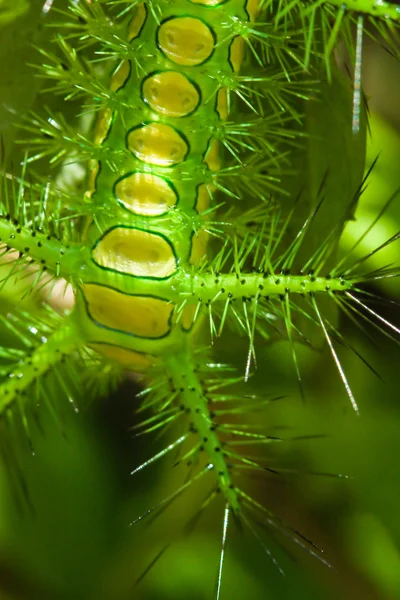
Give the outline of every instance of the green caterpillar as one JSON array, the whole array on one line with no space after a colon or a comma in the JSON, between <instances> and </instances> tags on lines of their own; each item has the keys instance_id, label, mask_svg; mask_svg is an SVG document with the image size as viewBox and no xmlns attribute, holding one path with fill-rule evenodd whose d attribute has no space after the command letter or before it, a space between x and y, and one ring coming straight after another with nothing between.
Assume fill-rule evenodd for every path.
<instances>
[{"instance_id":1,"label":"green caterpillar","mask_svg":"<svg viewBox=\"0 0 400 600\"><path fill-rule=\"evenodd\" d=\"M298 215L289 193L280 195L286 155L275 150L287 135L285 119L302 121L294 103L311 97L306 67L320 76L324 59L328 74L337 74L329 52L335 45L346 9L398 21L400 8L392 4L356 2L340 5L336 24L330 24L324 52L319 51L323 40L297 34L299 2L273 4L234 0L175 0L171 3L130 2L117 14L114 5L100 2L71 4L66 30L77 31L77 52L61 35L57 38L62 56L43 50L42 76L53 82L55 91L69 98L91 95L97 115L92 138L71 135L59 118L34 116L32 146L37 148L36 159L49 156L54 163L68 157L88 160L88 179L83 199L72 199L53 184L29 183L24 173L17 192L5 177L0 232L1 244L20 253L13 270L32 260L39 267L37 283L45 270L72 283L76 300L72 313L51 322L52 333L39 342L31 340L22 318L12 329L28 348L16 357L14 349L3 347L3 355L9 362L0 387L0 410L6 420L16 405L25 412L30 393L46 374L68 358L85 366L92 361L109 376L111 367L144 373L146 406L156 411L141 425L147 433L182 420L185 432L137 471L182 445L187 459L197 457L198 470L162 507L200 478L213 476L215 484L207 503L219 492L225 501L223 542L216 595L219 599L226 534L230 516L249 525L249 511L259 513L277 530L289 530L243 488L234 479L241 467L265 470L257 461L234 450L235 440L264 443L270 438L263 431L225 422L223 416L252 410L239 394L222 391L227 386L234 386L241 378L222 376L224 365L200 365L196 354L201 322L208 318L212 338L220 335L228 322L250 339L244 380L255 362L255 335L269 339L278 322L282 324L292 349L295 368L301 380L293 340L307 338L308 325L319 330L327 342L354 410L358 407L332 341L344 340L325 315L322 297L348 312L359 314L361 308L396 335L399 330L363 304L361 284L399 274L397 268L368 273L362 261L334 263L338 240L346 220L352 217L362 186L349 192L342 215L326 234L317 231L315 248L306 256L301 246L318 220L319 205ZM115 65L107 85L83 55L95 43ZM311 2L306 9L310 33L325 31L332 9ZM279 138L271 151L269 136ZM284 100L288 90L295 102ZM381 247L397 242L397 235ZM274 30L267 22L276 18Z\"/></svg>"}]
</instances>

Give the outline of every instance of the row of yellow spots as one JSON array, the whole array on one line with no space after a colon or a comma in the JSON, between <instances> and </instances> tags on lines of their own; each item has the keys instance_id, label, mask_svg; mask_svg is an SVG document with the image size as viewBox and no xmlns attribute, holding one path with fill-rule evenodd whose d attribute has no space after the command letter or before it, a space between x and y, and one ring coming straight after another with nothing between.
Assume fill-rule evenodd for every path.
<instances>
[{"instance_id":1,"label":"row of yellow spots","mask_svg":"<svg viewBox=\"0 0 400 600\"><path fill-rule=\"evenodd\" d=\"M215 38L211 28L200 19L192 17L171 17L162 23L158 29L157 40L160 50L174 63L185 66L198 66L210 57L214 48ZM173 71L152 74L145 79L142 86L143 99L154 111L166 116L183 117L195 111L200 102L200 93L196 85L183 74ZM138 128L131 133L129 146L138 159L144 162L161 166L172 166L184 160L189 150L186 140L182 134L165 124L149 124L142 126L143 132ZM147 10L144 3L139 3L136 8L136 13L128 28L128 40L131 41L140 35L147 17ZM94 143L100 146L107 137L112 121L112 113L110 109L104 109L97 122ZM125 59L117 68L111 79L110 86L111 91L115 92L124 86L130 74L130 63ZM237 35L233 40L230 49L229 60L234 71L238 72L243 59L244 49L244 39ZM222 121L227 118L229 110L226 89L219 89L217 97L217 111ZM250 20L254 20L257 12L257 0L249 0L246 6ZM97 168L91 168L88 195L93 194ZM216 6L226 1L210 0L197 0L193 3L209 6ZM163 148L154 152L154 137L163 141ZM143 137L149 140L147 144L143 141Z\"/></svg>"},{"instance_id":2,"label":"row of yellow spots","mask_svg":"<svg viewBox=\"0 0 400 600\"><path fill-rule=\"evenodd\" d=\"M200 19L192 17L171 17L159 25L156 38L159 50L173 63L180 66L196 67L208 60L214 51L215 37L211 28ZM185 75L177 71L170 70L149 75L142 84L142 97L145 103L156 113L167 117L185 117L194 112L201 102L200 91L194 83ZM175 128L164 123L152 122L147 124L143 124L131 131L128 135L128 148L139 160L147 164L165 167L170 167L182 163L186 158L190 150L188 142L185 136Z\"/></svg>"},{"instance_id":3,"label":"row of yellow spots","mask_svg":"<svg viewBox=\"0 0 400 600\"><path fill-rule=\"evenodd\" d=\"M107 328L143 338L154 339L166 337L176 322L174 306L161 298L123 294L118 290L94 284L85 284L83 289L89 315L95 321ZM141 230L137 228L117 226L106 232L93 248L92 257L96 264L106 269L138 277L166 279L176 272L178 264L172 244L161 234ZM159 24L156 37L158 48L172 63L186 67L196 67L208 60L213 53L216 39L212 29L200 19L192 17L172 17ZM184 74L171 69L149 74L142 82L141 91L142 99L153 112L165 117L182 118L194 113L201 103L201 92L197 85ZM136 171L119 179L114 186L114 193L119 203L134 214L150 217L157 217L166 213L178 203L178 194L172 183L165 178L150 172ZM136 127L127 134L127 146L134 156L145 164L166 167L172 167L183 162L189 153L189 145L185 136L176 128L161 122L149 122ZM138 369L147 367L151 357L121 347L104 344L92 344L95 349L125 365L133 365ZM191 263L198 264L206 252L207 234L203 229L192 236ZM106 108L98 120L94 142L100 146L106 139L112 123L112 111ZM129 41L139 36L147 17L147 10L144 4L137 4L135 17L129 25L128 36ZM125 59L113 74L110 85L111 91L116 92L124 86L130 75L130 63ZM233 70L237 72L243 59L244 41L237 36L231 44L229 58ZM196 211L200 214L208 208L214 188L202 183L197 190ZM211 139L204 161L212 172L220 169L219 143ZM229 110L227 91L221 88L217 94L216 109L221 120L227 120ZM191 329L195 307L188 307L180 314L180 324L185 331ZM191 0L196 4L215 7L226 0ZM94 188L99 165L93 164L90 188Z\"/></svg>"},{"instance_id":4,"label":"row of yellow spots","mask_svg":"<svg viewBox=\"0 0 400 600\"><path fill-rule=\"evenodd\" d=\"M160 49L172 60L179 64L197 65L212 54L214 44L214 37L209 28L201 20L190 17L169 19L160 25L158 36ZM149 75L142 84L142 98L156 113L172 117L182 117L194 113L200 102L200 89L184 75L175 71L165 71ZM184 161L189 151L188 143L184 135L169 125L162 123L147 123L136 128L128 134L128 148L141 162L162 167L171 167ZM141 216L155 216L163 213L174 205L169 191L167 200L158 211L154 208L155 201L148 203L146 194L142 193L138 178L134 181L129 177L121 189L123 195L117 197L127 209ZM112 111L108 107L101 112L97 122L94 140L96 145L101 145L105 140L112 125ZM112 91L117 91L124 85L130 74L130 63L125 59L112 76L110 87ZM129 40L139 35L146 18L146 8L141 3L129 29ZM205 160L211 170L219 170L218 143L213 143L210 148ZM226 90L222 89L218 91L217 110L221 119L226 119L228 111ZM93 193L99 168L99 164L91 163L87 196ZM231 46L231 63L238 63L235 40L240 38L236 38ZM147 177L143 175L140 180L148 190L151 180L156 181L154 177ZM135 183L130 194L129 190L129 182ZM146 195L146 202L142 205L141 200ZM158 187L163 185L158 179ZM191 32L186 29L192 27Z\"/></svg>"},{"instance_id":5,"label":"row of yellow spots","mask_svg":"<svg viewBox=\"0 0 400 600\"><path fill-rule=\"evenodd\" d=\"M161 298L123 294L119 290L95 284L84 284L83 290L88 312L92 320L109 329L148 339L157 339L167 336L173 326L175 307ZM171 243L162 235L132 227L117 226L106 232L97 242L92 251L92 258L100 267L137 277L154 278L168 278L177 270L177 260ZM153 173L137 171L123 177L115 184L114 191L119 203L134 214L151 217L156 217L165 213L177 204L178 196L174 186L166 179ZM141 92L144 102L156 113L169 117L184 117L195 111L201 100L200 92L196 85L181 73L172 70L151 74L143 80ZM130 131L126 140L129 149L141 162L158 166L169 167L184 161L189 150L188 144L183 135L168 125L151 122ZM151 357L115 345L100 343L91 345L94 349L121 363L145 369ZM187 22L183 20L176 27L167 25L159 29L158 40L166 55L172 56L176 50L174 40L182 23L186 28ZM95 143L101 145L105 140L111 127L112 113L107 108L98 119L95 135ZM130 74L130 64L125 60L115 72L111 80L110 89L115 92L123 86ZM139 5L134 19L129 28L128 36L130 41L139 34L147 17L144 5ZM196 53L203 58L207 52L200 43L193 47L193 55L190 64L197 64ZM182 311L181 324L184 329L189 329L193 318L192 312ZM198 208L207 204L203 191L199 191ZM207 43L211 40L211 52L214 45L214 38L209 35ZM93 183L98 168L93 168ZM206 27L201 23L203 32Z\"/></svg>"},{"instance_id":6,"label":"row of yellow spots","mask_svg":"<svg viewBox=\"0 0 400 600\"><path fill-rule=\"evenodd\" d=\"M158 234L134 229L115 228L99 241L93 252L93 259L101 266L136 276L154 278L165 278L172 275L177 267L172 245ZM215 37L211 28L200 19L191 17L170 17L158 27L156 39L159 50L174 64L192 67L200 65L210 57L214 51ZM142 82L141 93L143 101L156 113L164 117L183 118L195 112L201 101L201 89L186 75L174 70L167 70L149 74ZM165 214L178 203L178 192L168 179L150 172L136 171L123 177L115 183L114 192L119 203L134 214L149 217L157 217ZM176 128L161 122L149 122L132 129L127 135L127 146L131 153L144 164L165 167L172 167L184 162L190 150L186 137ZM128 37L130 41L139 35L147 16L145 5L139 5L135 16L129 27ZM192 238L191 262L198 263L205 253L207 236L202 232ZM198 190L196 209L203 211L209 206L211 189L201 185ZM214 171L220 168L217 144L211 143L205 159L206 164ZM123 84L124 76L130 70L123 66L114 75L111 86L114 91ZM138 248L140 242L140 252L132 248Z\"/></svg>"}]
</instances>

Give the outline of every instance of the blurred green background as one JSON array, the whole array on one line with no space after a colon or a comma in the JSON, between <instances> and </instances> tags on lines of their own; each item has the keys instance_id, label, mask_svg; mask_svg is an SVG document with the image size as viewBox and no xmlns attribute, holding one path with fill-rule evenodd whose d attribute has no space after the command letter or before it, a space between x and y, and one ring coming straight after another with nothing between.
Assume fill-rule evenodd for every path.
<instances>
[{"instance_id":1,"label":"blurred green background","mask_svg":"<svg viewBox=\"0 0 400 600\"><path fill-rule=\"evenodd\" d=\"M129 428L136 422L136 382L130 377L109 398L101 398L77 414L55 383L51 391L56 404L61 406L59 426L44 407L39 408L40 425L30 424L34 455L22 435L11 441L20 471L26 483L26 498L21 497L20 486L11 485L6 462L0 473L0 596L3 600L80 598L102 600L208 600L213 597L222 529L222 505L217 503L206 512L190 535L182 535L182 525L196 511L203 494L200 484L152 524L128 524L182 481L182 470L170 468L172 459L131 478L129 473L135 466L162 448L167 439L135 438ZM351 352L339 352L362 412L359 419L353 414L327 350L318 354L299 346L300 363L305 383L307 403L302 406L288 347L283 341L258 350L259 369L249 386L260 394L285 394L285 399L268 408L264 417L268 433L290 437L324 433L324 438L288 441L273 451L272 460L295 466L304 473L262 482L254 481L268 506L323 548L331 569L322 565L287 541L287 553L272 540L267 543L287 575L283 577L248 531L230 527L221 600L245 598L249 600L390 599L400 598L400 458L399 351L395 344L370 327L371 343L349 319L341 317L341 330L381 375L381 381ZM386 52L367 42L364 52L364 84L372 112L367 164L381 154L357 213L357 219L346 228L341 249L346 253L400 183L400 67ZM4 155L11 155L16 131L13 123L31 107L40 108L39 85L28 64L32 59L31 44L47 44L49 33L36 3L30 8L19 0L13 4L0 0L0 124ZM400 199L388 210L358 250L360 256L398 231L400 220ZM215 348L215 356L243 368L246 343L229 336ZM399 282L393 280L373 289L388 299L399 299ZM378 309L387 320L399 324L397 305L384 303ZM3 312L8 311L18 290L11 288L2 297ZM135 586L146 567L169 543L155 567ZM309 471L348 474L348 479L306 475ZM379 264L399 261L394 247L390 248ZM60 108L60 98L47 98L46 103ZM24 306L35 312L35 300L29 298ZM73 103L66 110L71 116L77 112ZM21 14L15 21L8 17L16 11Z\"/></svg>"}]
</instances>

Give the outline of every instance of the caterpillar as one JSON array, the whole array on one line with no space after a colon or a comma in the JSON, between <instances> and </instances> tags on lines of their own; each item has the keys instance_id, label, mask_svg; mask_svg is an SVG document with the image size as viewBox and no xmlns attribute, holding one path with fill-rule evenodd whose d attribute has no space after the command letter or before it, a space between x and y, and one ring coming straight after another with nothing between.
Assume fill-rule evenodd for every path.
<instances>
[{"instance_id":1,"label":"caterpillar","mask_svg":"<svg viewBox=\"0 0 400 600\"><path fill-rule=\"evenodd\" d=\"M363 285L398 276L398 267L367 270L363 264L377 252L399 242L396 234L364 258L337 257L337 245L346 222L352 218L366 180L362 178L366 118L360 102L354 104L332 54L342 34L345 41L355 12L387 20L392 28L399 17L399 6L383 2L354 2L336 7L336 3L282 3L235 0L175 0L171 2L68 2L56 37L57 52L43 48L40 75L50 84L50 91L72 101L82 101L93 117L92 134L75 132L59 113L33 114L23 126L30 136L21 143L30 145L21 176L4 175L0 231L5 256L14 251L11 271L2 281L3 289L16 273L25 278L27 268L37 267L31 289L39 292L44 277L61 278L74 287L74 308L56 313L43 301L38 326L17 309L1 321L18 342L2 348L0 411L5 428L19 415L29 437L29 409L38 399L47 398L46 378L54 372L71 402L77 394L73 379L77 378L86 393L94 393L96 378L111 384L113 377L127 370L142 374L141 411L151 411L135 428L141 435L181 427L178 437L133 470L134 475L179 451L179 462L189 464L189 474L182 485L135 520L134 524L163 510L198 482L212 482L201 510L218 496L223 499L222 541L215 598L220 599L227 533L232 519L249 529L259 541L258 522L287 537L325 562L318 550L293 528L270 512L242 483L242 472L279 473L250 449L280 441L251 420L270 400L243 393L256 363L256 338L268 343L276 336L286 336L302 395L303 389L296 344L325 340L353 410L360 411L335 345L348 345L334 322L336 309L384 328L389 335L397 336L400 330L364 302ZM301 168L296 171L296 161L304 161L307 133L303 111L312 111L320 128L328 117L317 96L327 101L332 89L337 98L330 101L348 126L336 147L324 149L337 160L341 192L334 205L328 175L300 194ZM55 166L63 162L87 162L85 191L65 191L55 182L27 176L32 162L47 159ZM224 335L228 327L248 340L243 372L235 375L227 365L211 359L202 346ZM340 161L344 144L351 160ZM88 383L76 370L91 374ZM204 342L207 321L211 337Z\"/></svg>"}]
</instances>

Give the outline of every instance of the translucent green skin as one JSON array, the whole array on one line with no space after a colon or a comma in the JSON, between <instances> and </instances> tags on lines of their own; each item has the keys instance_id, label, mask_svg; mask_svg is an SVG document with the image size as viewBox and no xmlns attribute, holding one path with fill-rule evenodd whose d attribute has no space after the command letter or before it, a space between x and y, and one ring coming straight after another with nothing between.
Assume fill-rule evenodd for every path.
<instances>
[{"instance_id":1,"label":"translucent green skin","mask_svg":"<svg viewBox=\"0 0 400 600\"><path fill-rule=\"evenodd\" d=\"M115 94L115 107L110 128L100 125L98 133L103 145L122 155L117 167L118 174L103 162L96 180L92 201L99 207L101 235L97 224L90 225L82 243L92 251L87 256L81 270L81 282L105 286L123 294L154 297L168 301L171 299L171 282L191 271L190 257L196 233L201 225L201 219L195 207L199 186L206 185L207 195L212 196L212 181L214 174L205 162L205 157L221 120L216 107L218 88L231 77L234 70L229 60L232 41L232 19L236 16L244 25L249 20L244 1L232 0L216 7L203 6L180 0L168 6L160 18L160 26L148 9L144 24L130 46L135 60L131 60L129 77ZM154 238L168 243L175 260L174 272L161 277L144 272L139 276L126 272L126 265L121 269L112 267L119 261L119 249L107 249L106 265L99 265L93 250L112 228L135 228L161 236ZM105 325L94 316L83 286L79 285L76 312L84 337L90 342L106 343L155 356L184 344L188 328L172 324L172 314L167 333L155 332L154 339L144 335L136 335L128 328ZM215 45L208 53L206 41L207 58L192 66L182 65L166 56L157 42L160 29L169 18L181 16L200 19L214 38ZM115 184L126 174L133 175L144 171L162 178L176 191L177 203L168 213L161 216L138 215L120 204L115 191ZM184 75L199 92L198 106L187 115L174 117L153 110L144 98L143 83L151 73L173 71ZM161 166L139 158L127 149L129 131L134 131L144 123L161 123L177 130L187 144L187 154L174 166ZM140 252L140 240L130 243L134 263L136 254ZM105 298L103 311L119 311L117 302L112 305ZM158 260L165 260L162 254Z\"/></svg>"}]
</instances>

